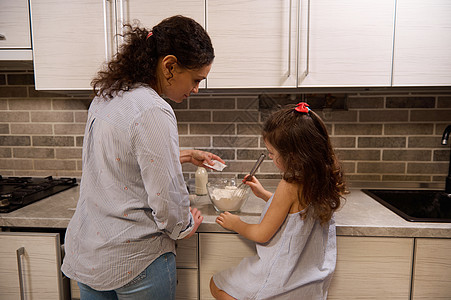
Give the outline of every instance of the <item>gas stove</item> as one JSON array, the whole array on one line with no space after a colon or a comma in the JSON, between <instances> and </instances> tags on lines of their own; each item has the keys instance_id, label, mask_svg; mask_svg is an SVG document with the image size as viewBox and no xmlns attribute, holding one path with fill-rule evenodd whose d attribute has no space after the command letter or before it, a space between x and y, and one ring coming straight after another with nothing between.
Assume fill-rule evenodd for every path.
<instances>
[{"instance_id":1,"label":"gas stove","mask_svg":"<svg viewBox=\"0 0 451 300\"><path fill-rule=\"evenodd\" d=\"M71 188L77 186L76 179L74 178L54 178L50 176L44 178L32 177L2 177L0 174L0 213L8 213L45 198L60 192Z\"/></svg>"}]
</instances>

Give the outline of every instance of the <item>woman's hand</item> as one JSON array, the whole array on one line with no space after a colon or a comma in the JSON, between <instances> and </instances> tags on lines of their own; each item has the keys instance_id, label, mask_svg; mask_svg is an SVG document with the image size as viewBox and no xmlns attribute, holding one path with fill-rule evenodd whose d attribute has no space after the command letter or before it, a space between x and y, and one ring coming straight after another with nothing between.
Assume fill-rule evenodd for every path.
<instances>
[{"instance_id":1,"label":"woman's hand","mask_svg":"<svg viewBox=\"0 0 451 300\"><path fill-rule=\"evenodd\" d=\"M202 166L204 167L203 163L206 163L210 165L214 165L215 164L211 161L212 159L217 160L225 164L225 162L218 156L209 152L198 150L194 150L191 149L187 150L181 150L180 153L180 161L182 164L185 163L191 163L197 166Z\"/></svg>"},{"instance_id":2,"label":"woman's hand","mask_svg":"<svg viewBox=\"0 0 451 300\"><path fill-rule=\"evenodd\" d=\"M190 211L193 217L194 225L191 231L184 239L187 239L194 235L203 220L203 216L202 216L200 211L196 208L191 208L190 206Z\"/></svg>"},{"instance_id":3,"label":"woman's hand","mask_svg":"<svg viewBox=\"0 0 451 300\"><path fill-rule=\"evenodd\" d=\"M239 216L232 214L229 212L223 212L225 213L221 213L216 219L216 222L224 228L235 231L237 231L236 229L238 225L241 221L239 217Z\"/></svg>"},{"instance_id":4,"label":"woman's hand","mask_svg":"<svg viewBox=\"0 0 451 300\"><path fill-rule=\"evenodd\" d=\"M264 200L264 201L268 201L269 199L272 195L272 193L266 190L254 175L252 178L247 181L244 181L244 180L250 176L248 173L243 180L243 183L244 183L250 187L255 196L256 196Z\"/></svg>"}]
</instances>

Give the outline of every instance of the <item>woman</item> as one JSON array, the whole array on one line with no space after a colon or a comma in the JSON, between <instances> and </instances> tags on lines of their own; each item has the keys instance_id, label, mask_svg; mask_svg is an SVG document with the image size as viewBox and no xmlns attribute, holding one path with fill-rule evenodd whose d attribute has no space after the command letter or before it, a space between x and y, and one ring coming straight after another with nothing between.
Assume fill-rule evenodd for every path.
<instances>
[{"instance_id":1,"label":"woman","mask_svg":"<svg viewBox=\"0 0 451 300\"><path fill-rule=\"evenodd\" d=\"M198 93L199 84L209 73L214 57L214 52L209 36L201 26L192 19L179 15L163 20L150 31L140 27L127 25L123 44L119 52L104 70L100 71L92 83L96 97L90 106L83 144L83 171L80 188L80 197L75 213L68 226L65 243L66 253L62 269L65 274L79 283L81 299L174 299L176 282L175 265L175 240L189 237L195 233L203 218L198 210L189 208L189 201L180 163L190 162L199 166L206 162L212 164L211 159L222 161L217 155L197 150L179 150L176 119L172 108L162 97L180 103L192 93Z\"/></svg>"}]
</instances>

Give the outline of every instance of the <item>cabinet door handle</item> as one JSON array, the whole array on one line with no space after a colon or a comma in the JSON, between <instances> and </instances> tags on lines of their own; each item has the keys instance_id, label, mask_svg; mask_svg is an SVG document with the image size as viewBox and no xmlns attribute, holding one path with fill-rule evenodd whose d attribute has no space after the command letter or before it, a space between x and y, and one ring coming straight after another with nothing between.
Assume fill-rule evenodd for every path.
<instances>
[{"instance_id":1,"label":"cabinet door handle","mask_svg":"<svg viewBox=\"0 0 451 300\"><path fill-rule=\"evenodd\" d=\"M308 76L309 72L309 56L310 50L309 52L310 33L310 0L307 0L307 15L306 42L306 65L305 70L302 75L302 78L299 83L300 83ZM302 0L301 0L301 4L302 2Z\"/></svg>"},{"instance_id":2,"label":"cabinet door handle","mask_svg":"<svg viewBox=\"0 0 451 300\"><path fill-rule=\"evenodd\" d=\"M104 24L104 29L105 47L105 57L106 61L109 61L110 57L109 52L109 48L108 29L108 17L107 19L108 13L108 9L109 3L108 5L108 0L104 0L106 1L103 1L103 6Z\"/></svg>"},{"instance_id":3,"label":"cabinet door handle","mask_svg":"<svg viewBox=\"0 0 451 300\"><path fill-rule=\"evenodd\" d=\"M289 9L289 16L288 20L289 24L288 29L288 72L287 77L290 77L291 75L291 49L292 45L291 40L291 34L292 28L291 24L292 22L292 0L289 0L288 11Z\"/></svg>"},{"instance_id":4,"label":"cabinet door handle","mask_svg":"<svg viewBox=\"0 0 451 300\"><path fill-rule=\"evenodd\" d=\"M124 40L123 36L124 32L124 25L125 21L124 14L124 5L123 0L119 0L119 18L120 30L121 34L119 36L118 45L118 49L121 44L122 44Z\"/></svg>"},{"instance_id":5,"label":"cabinet door handle","mask_svg":"<svg viewBox=\"0 0 451 300\"><path fill-rule=\"evenodd\" d=\"M25 251L24 247L20 247L20 248L16 250L17 259L18 267L19 284L20 290L20 299L23 300L25 299L24 282L24 278L22 270L22 255L26 254L25 253Z\"/></svg>"},{"instance_id":6,"label":"cabinet door handle","mask_svg":"<svg viewBox=\"0 0 451 300\"><path fill-rule=\"evenodd\" d=\"M104 20L104 27L105 49L105 56L108 62L116 54L118 49L117 47L118 43L116 15L117 8L115 0L103 0Z\"/></svg>"},{"instance_id":7,"label":"cabinet door handle","mask_svg":"<svg viewBox=\"0 0 451 300\"><path fill-rule=\"evenodd\" d=\"M0 34L0 40L6 40L6 36L2 34Z\"/></svg>"},{"instance_id":8,"label":"cabinet door handle","mask_svg":"<svg viewBox=\"0 0 451 300\"><path fill-rule=\"evenodd\" d=\"M306 78L309 73L309 55L310 51L309 47L310 37L310 0L308 0L307 19L307 36L306 47L307 51L306 56L306 65L305 76Z\"/></svg>"}]
</instances>

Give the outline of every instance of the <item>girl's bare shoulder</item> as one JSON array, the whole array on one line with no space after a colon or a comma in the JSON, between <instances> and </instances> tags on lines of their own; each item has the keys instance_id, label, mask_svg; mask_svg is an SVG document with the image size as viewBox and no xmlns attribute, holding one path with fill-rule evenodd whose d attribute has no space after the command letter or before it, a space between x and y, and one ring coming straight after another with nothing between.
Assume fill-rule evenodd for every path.
<instances>
[{"instance_id":1,"label":"girl's bare shoulder","mask_svg":"<svg viewBox=\"0 0 451 300\"><path fill-rule=\"evenodd\" d=\"M296 183L291 183L286 181L282 179L279 183L276 190L276 194L278 194L287 200L291 202L298 201L298 197L300 189L300 185Z\"/></svg>"},{"instance_id":2,"label":"girl's bare shoulder","mask_svg":"<svg viewBox=\"0 0 451 300\"><path fill-rule=\"evenodd\" d=\"M278 198L282 201L290 206L289 213L295 213L301 211L305 206L301 204L302 186L297 183L290 183L282 179L278 186L276 191L276 195L278 194Z\"/></svg>"}]
</instances>

